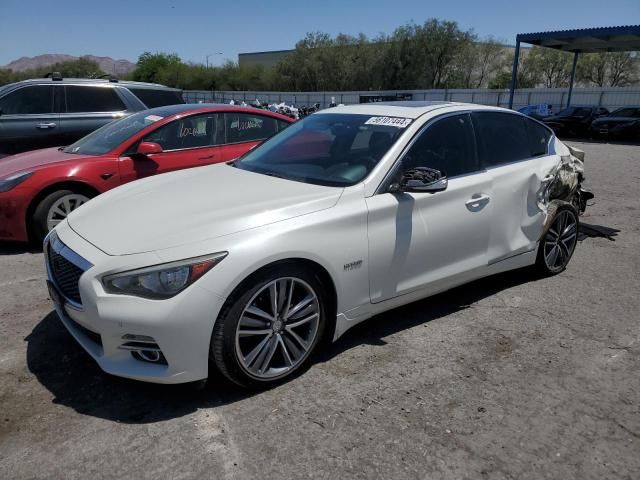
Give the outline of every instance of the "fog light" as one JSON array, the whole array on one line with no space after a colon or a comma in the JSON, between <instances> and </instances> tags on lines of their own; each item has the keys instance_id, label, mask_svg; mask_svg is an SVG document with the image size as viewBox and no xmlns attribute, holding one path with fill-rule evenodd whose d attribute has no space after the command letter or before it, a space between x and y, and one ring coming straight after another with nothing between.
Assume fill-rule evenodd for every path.
<instances>
[{"instance_id":1,"label":"fog light","mask_svg":"<svg viewBox=\"0 0 640 480\"><path fill-rule=\"evenodd\" d=\"M151 363L167 365L166 360L163 355L160 351L148 350L134 350L136 351L131 351L131 355L137 360Z\"/></svg>"},{"instance_id":2,"label":"fog light","mask_svg":"<svg viewBox=\"0 0 640 480\"><path fill-rule=\"evenodd\" d=\"M123 340L129 340L118 347L119 349L128 350L134 359L145 362L150 363L166 365L168 364L159 346L151 336L127 334L122 337Z\"/></svg>"}]
</instances>

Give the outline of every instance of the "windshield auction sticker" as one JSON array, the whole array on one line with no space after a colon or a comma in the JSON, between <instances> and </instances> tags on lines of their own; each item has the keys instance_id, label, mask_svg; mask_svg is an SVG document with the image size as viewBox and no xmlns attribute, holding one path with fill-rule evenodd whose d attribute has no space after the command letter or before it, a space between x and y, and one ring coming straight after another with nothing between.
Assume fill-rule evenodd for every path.
<instances>
[{"instance_id":1,"label":"windshield auction sticker","mask_svg":"<svg viewBox=\"0 0 640 480\"><path fill-rule=\"evenodd\" d=\"M389 117L385 116L383 117L372 117L365 122L366 125L370 125L391 126L399 128L404 128L408 126L413 120L409 118L393 117Z\"/></svg>"}]
</instances>

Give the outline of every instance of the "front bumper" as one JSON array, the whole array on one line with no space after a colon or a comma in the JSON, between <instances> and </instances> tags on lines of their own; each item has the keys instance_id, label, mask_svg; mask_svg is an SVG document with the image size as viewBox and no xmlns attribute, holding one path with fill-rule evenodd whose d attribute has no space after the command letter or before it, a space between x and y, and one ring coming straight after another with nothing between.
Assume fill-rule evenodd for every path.
<instances>
[{"instance_id":1,"label":"front bumper","mask_svg":"<svg viewBox=\"0 0 640 480\"><path fill-rule=\"evenodd\" d=\"M80 276L79 286L81 305L65 299L61 304L54 304L61 321L73 336L105 372L122 377L157 383L183 383L204 379L208 375L210 341L213 325L225 300L194 284L173 298L162 300L151 300L129 296L108 294L104 292L99 278L105 270L92 266ZM56 230L57 235L67 247L94 265L111 268L122 257L110 257L91 245L76 234L64 222ZM131 336L151 337L160 349L167 365L146 362L135 357L131 350L123 349ZM47 262L47 272L50 282L56 281Z\"/></svg>"},{"instance_id":2,"label":"front bumper","mask_svg":"<svg viewBox=\"0 0 640 480\"><path fill-rule=\"evenodd\" d=\"M30 197L25 189L16 188L6 192L0 193L0 240L24 242L28 240L28 236L26 222L26 212L30 201Z\"/></svg>"}]
</instances>

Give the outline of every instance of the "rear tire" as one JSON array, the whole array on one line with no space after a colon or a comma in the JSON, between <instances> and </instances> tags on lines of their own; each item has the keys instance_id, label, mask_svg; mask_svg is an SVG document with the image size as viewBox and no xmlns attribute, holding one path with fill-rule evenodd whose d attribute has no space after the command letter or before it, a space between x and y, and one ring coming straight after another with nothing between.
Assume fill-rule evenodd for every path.
<instances>
[{"instance_id":1,"label":"rear tire","mask_svg":"<svg viewBox=\"0 0 640 480\"><path fill-rule=\"evenodd\" d=\"M215 323L211 341L210 356L220 372L237 385L252 389L264 389L291 378L305 367L323 336L326 324L327 298L319 279L312 271L296 265L283 265L262 272L242 284L227 301Z\"/></svg>"},{"instance_id":2,"label":"rear tire","mask_svg":"<svg viewBox=\"0 0 640 480\"><path fill-rule=\"evenodd\" d=\"M539 244L536 262L536 268L542 275L555 275L565 270L575 250L579 226L579 217L577 211L571 205L561 205L556 207L553 213L553 219L541 239Z\"/></svg>"},{"instance_id":3,"label":"rear tire","mask_svg":"<svg viewBox=\"0 0 640 480\"><path fill-rule=\"evenodd\" d=\"M40 245L50 230L58 223L64 220L69 213L90 200L92 196L66 189L52 192L39 202L35 210L31 222L31 227L33 235L33 240Z\"/></svg>"}]
</instances>

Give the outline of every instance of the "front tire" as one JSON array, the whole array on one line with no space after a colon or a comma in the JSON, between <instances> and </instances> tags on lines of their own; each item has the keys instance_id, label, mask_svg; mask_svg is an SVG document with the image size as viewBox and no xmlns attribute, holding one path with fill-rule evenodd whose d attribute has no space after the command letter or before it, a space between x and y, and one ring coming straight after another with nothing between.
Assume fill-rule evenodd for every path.
<instances>
[{"instance_id":1,"label":"front tire","mask_svg":"<svg viewBox=\"0 0 640 480\"><path fill-rule=\"evenodd\" d=\"M318 278L312 271L295 265L284 265L263 272L242 284L226 303L215 324L211 342L211 355L217 368L229 379L240 386L257 389L269 387L291 377L306 365L323 335L326 323L326 295Z\"/></svg>"},{"instance_id":2,"label":"front tire","mask_svg":"<svg viewBox=\"0 0 640 480\"><path fill-rule=\"evenodd\" d=\"M41 244L48 232L67 217L71 212L90 200L90 196L70 190L65 189L54 191L41 200L34 212L31 223L34 241Z\"/></svg>"},{"instance_id":3,"label":"front tire","mask_svg":"<svg viewBox=\"0 0 640 480\"><path fill-rule=\"evenodd\" d=\"M553 219L541 239L539 245L536 263L537 270L545 275L555 275L565 270L575 250L579 227L579 218L577 212L572 206L566 205L559 205L553 214Z\"/></svg>"}]
</instances>

